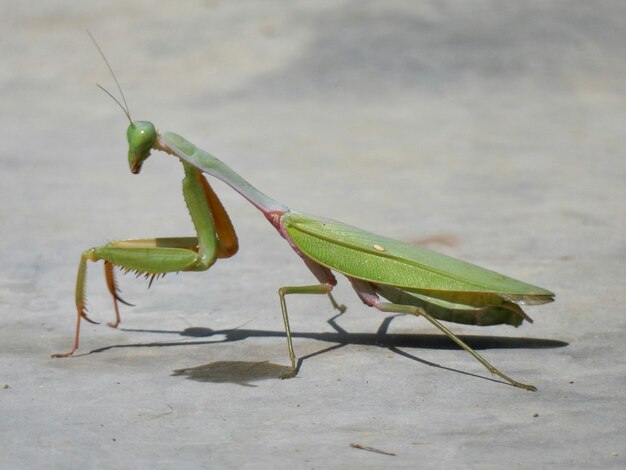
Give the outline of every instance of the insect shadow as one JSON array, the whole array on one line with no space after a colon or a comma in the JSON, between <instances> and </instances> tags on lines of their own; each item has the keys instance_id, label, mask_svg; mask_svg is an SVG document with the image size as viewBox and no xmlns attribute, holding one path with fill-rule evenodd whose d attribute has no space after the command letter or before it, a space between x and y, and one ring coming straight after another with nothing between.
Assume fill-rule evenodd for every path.
<instances>
[{"instance_id":1,"label":"insect shadow","mask_svg":"<svg viewBox=\"0 0 626 470\"><path fill-rule=\"evenodd\" d=\"M292 332L292 337L312 339L335 344L299 358L297 364L297 372L305 360L333 351L348 345L359 345L383 347L397 354L425 365L501 383L500 380L447 367L422 359L399 348L415 348L439 350L451 350L462 349L446 336L437 334L423 334L389 333L388 331L393 319L403 314L389 316L384 319L375 333L350 333L338 324L337 319L344 313L339 313L326 321L336 331L332 332ZM229 382L252 387L251 382L261 380L278 378L289 370L288 366L283 366L266 361L218 361L194 367L172 371L174 376L185 376L189 379L202 382ZM106 346L91 351L85 355L99 353L118 348L135 348L192 346L240 341L252 338L284 338L286 334L282 331L237 328L218 330L202 327L190 327L181 331L121 328L122 331L151 333L178 334L185 337L200 338L221 337L213 340L154 342ZM569 343L558 340L522 337L460 335L459 337L476 349L537 349L566 347Z\"/></svg>"}]
</instances>

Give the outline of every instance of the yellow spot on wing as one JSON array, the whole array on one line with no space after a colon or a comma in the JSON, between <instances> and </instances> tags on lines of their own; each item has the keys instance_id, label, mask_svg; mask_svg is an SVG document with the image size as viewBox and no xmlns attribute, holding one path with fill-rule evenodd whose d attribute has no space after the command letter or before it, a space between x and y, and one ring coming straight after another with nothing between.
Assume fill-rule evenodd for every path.
<instances>
[{"instance_id":1,"label":"yellow spot on wing","mask_svg":"<svg viewBox=\"0 0 626 470\"><path fill-rule=\"evenodd\" d=\"M378 251L384 252L385 250L386 249L382 246L377 244L374 244L373 247L375 249Z\"/></svg>"}]
</instances>

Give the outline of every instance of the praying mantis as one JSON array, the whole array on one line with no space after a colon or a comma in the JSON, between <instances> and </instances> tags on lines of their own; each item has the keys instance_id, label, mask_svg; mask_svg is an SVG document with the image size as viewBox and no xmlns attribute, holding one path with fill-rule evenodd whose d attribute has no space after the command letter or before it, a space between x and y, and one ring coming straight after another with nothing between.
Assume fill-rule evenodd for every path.
<instances>
[{"instance_id":1,"label":"praying mantis","mask_svg":"<svg viewBox=\"0 0 626 470\"><path fill-rule=\"evenodd\" d=\"M224 182L257 208L301 259L318 282L310 285L281 287L278 291L292 371L282 378L294 377L297 371L285 296L297 294L327 295L333 307L341 312L346 309L334 299L331 292L337 283L334 272L345 276L362 302L382 312L413 315L425 319L471 355L488 370L512 385L526 390L535 391L535 386L519 382L502 373L446 327L440 321L481 326L504 324L518 326L525 320L532 321L519 305L537 305L554 301L554 294L547 290L451 257L368 232L336 221L296 211L264 194L219 159L196 146L181 136L171 132L159 132L152 122L132 120L123 92L106 58L96 43L116 83L125 105L100 86L122 108L130 123L127 131L129 168L133 174L138 174L153 151L160 151L179 159L184 171L183 194L196 234L192 237L118 240L83 251L78 269L75 298L77 315L74 344L70 351L52 357L69 357L78 349L81 319L94 323L87 315L85 304L85 286L88 261L103 261L107 286L113 300L116 319L110 326L116 327L121 323L118 302L128 304L120 296L115 276L115 267L154 279L171 272L209 270L218 259L233 257L238 251L237 236L229 216L205 175L214 177Z\"/></svg>"}]
</instances>

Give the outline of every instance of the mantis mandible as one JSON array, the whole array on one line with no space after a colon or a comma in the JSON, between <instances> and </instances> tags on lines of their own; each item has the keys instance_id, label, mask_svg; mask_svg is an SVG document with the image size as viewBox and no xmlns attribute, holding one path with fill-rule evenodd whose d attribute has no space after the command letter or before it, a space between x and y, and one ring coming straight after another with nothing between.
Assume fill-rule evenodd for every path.
<instances>
[{"instance_id":1,"label":"mantis mandible","mask_svg":"<svg viewBox=\"0 0 626 470\"><path fill-rule=\"evenodd\" d=\"M328 295L333 308L343 311L345 307L337 303L330 292L337 283L333 270L346 277L363 303L382 312L409 314L424 318L470 354L488 370L514 386L535 392L536 387L516 381L498 370L439 321L482 326L505 324L518 326L525 320L532 321L519 305L536 305L554 301L554 293L544 289L451 257L368 232L333 220L298 212L264 194L219 159L172 132L159 132L151 122L132 120L121 88L100 48L96 44L116 82L125 106L100 86L122 108L130 123L127 131L129 167L133 174L139 174L144 163L154 149L175 157L181 162L184 170L183 193L196 233L194 237L119 240L87 250L82 254L77 274L76 299L77 319L73 349L53 357L71 356L78 349L81 318L94 323L87 315L85 304L86 261L103 261L107 285L113 299L116 321L108 325L116 327L120 321L118 302L127 303L120 297L114 273L114 267L153 279L171 272L208 270L218 259L232 257L238 250L237 236L226 210L206 179L205 174L223 181L258 209L307 266L318 282L311 285L281 287L278 291L292 371L283 378L294 377L297 371L286 302L286 295L299 294Z\"/></svg>"}]
</instances>

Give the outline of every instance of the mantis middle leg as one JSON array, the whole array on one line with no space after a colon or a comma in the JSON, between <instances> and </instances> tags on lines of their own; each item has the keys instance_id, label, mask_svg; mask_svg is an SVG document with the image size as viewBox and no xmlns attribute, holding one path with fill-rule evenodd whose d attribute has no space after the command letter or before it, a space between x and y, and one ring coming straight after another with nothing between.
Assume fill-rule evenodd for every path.
<instances>
[{"instance_id":1,"label":"mantis middle leg","mask_svg":"<svg viewBox=\"0 0 626 470\"><path fill-rule=\"evenodd\" d=\"M330 270L318 264L307 258L303 258L306 264L314 275L318 278L321 284L305 286L289 286L281 287L278 291L287 340L288 350L292 369L290 373L284 374L281 378L285 379L294 377L297 373L296 364L296 357L294 351L291 334L286 303L285 296L289 294L327 294L333 307L342 313L346 311L346 307L337 303L331 293L332 289L336 284L336 280Z\"/></svg>"}]
</instances>

